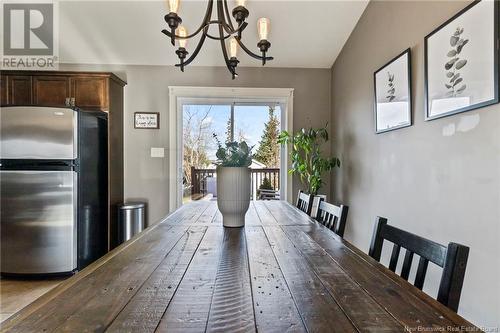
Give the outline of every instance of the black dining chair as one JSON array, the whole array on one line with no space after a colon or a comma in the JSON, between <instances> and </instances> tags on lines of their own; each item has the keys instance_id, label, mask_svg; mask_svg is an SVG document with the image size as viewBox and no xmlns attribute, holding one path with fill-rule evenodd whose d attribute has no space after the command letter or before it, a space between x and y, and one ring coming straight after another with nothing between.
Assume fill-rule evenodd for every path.
<instances>
[{"instance_id":1,"label":"black dining chair","mask_svg":"<svg viewBox=\"0 0 500 333\"><path fill-rule=\"evenodd\" d=\"M298 194L297 198L296 207L309 215L311 215L314 196L315 195L309 194L309 195L304 193L303 191L299 191Z\"/></svg>"},{"instance_id":2,"label":"black dining chair","mask_svg":"<svg viewBox=\"0 0 500 333\"><path fill-rule=\"evenodd\" d=\"M438 301L456 312L458 308L468 257L469 247L455 243L450 243L446 246L440 244L394 227L387 224L387 219L382 217L377 217L371 242L369 251L369 255L376 260L380 261L381 254L384 240L390 241L394 244L389 264L389 269L395 273L401 248L405 248L405 255L400 275L403 279L408 280L414 253L420 257L415 279L414 285L422 291L429 261L443 268L437 298Z\"/></svg>"},{"instance_id":3,"label":"black dining chair","mask_svg":"<svg viewBox=\"0 0 500 333\"><path fill-rule=\"evenodd\" d=\"M321 197L318 207L317 213L315 219L320 223L324 225L331 230L341 237L343 237L345 229L348 211L349 207L345 205L336 206L332 204L328 203Z\"/></svg>"}]
</instances>

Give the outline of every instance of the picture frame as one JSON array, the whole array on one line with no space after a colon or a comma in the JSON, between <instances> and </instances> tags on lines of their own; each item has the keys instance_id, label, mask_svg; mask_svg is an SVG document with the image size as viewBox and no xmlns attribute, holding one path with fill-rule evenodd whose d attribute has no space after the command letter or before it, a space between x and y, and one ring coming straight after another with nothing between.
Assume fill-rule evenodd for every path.
<instances>
[{"instance_id":1,"label":"picture frame","mask_svg":"<svg viewBox=\"0 0 500 333\"><path fill-rule=\"evenodd\" d=\"M441 25L424 38L425 104L425 121L432 120L472 110L499 103L500 99L499 74L500 51L499 47L500 25L500 6L498 1L476 0Z\"/></svg>"},{"instance_id":2,"label":"picture frame","mask_svg":"<svg viewBox=\"0 0 500 333\"><path fill-rule=\"evenodd\" d=\"M137 129L159 129L160 127L160 116L159 112L135 112L134 115L134 128Z\"/></svg>"},{"instance_id":3,"label":"picture frame","mask_svg":"<svg viewBox=\"0 0 500 333\"><path fill-rule=\"evenodd\" d=\"M404 51L392 59L374 73L374 110L375 132L377 134L383 133L411 126L412 124L412 91L411 68L411 49L409 48Z\"/></svg>"}]
</instances>

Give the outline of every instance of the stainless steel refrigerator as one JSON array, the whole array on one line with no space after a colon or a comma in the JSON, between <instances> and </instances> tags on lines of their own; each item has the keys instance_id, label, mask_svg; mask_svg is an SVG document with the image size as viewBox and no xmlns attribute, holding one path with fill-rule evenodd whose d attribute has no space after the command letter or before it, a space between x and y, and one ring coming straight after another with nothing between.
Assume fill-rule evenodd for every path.
<instances>
[{"instance_id":1,"label":"stainless steel refrigerator","mask_svg":"<svg viewBox=\"0 0 500 333\"><path fill-rule=\"evenodd\" d=\"M0 111L0 195L1 274L42 275L74 273L106 253L107 249L108 210L107 117L106 112L94 112L60 108L38 107L2 107Z\"/></svg>"}]
</instances>

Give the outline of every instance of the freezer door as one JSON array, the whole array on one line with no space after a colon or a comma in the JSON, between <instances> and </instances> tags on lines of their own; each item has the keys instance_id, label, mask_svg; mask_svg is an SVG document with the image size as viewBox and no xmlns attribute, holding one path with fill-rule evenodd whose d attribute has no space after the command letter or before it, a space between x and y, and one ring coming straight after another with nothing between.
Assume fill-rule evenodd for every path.
<instances>
[{"instance_id":1,"label":"freezer door","mask_svg":"<svg viewBox=\"0 0 500 333\"><path fill-rule=\"evenodd\" d=\"M19 274L39 274L69 272L76 269L76 173L72 171L0 171L0 191L1 211L0 215L1 233L1 272Z\"/></svg>"},{"instance_id":2,"label":"freezer door","mask_svg":"<svg viewBox=\"0 0 500 333\"><path fill-rule=\"evenodd\" d=\"M75 159L77 156L77 113L71 109L40 107L2 107L0 110L0 159Z\"/></svg>"}]
</instances>

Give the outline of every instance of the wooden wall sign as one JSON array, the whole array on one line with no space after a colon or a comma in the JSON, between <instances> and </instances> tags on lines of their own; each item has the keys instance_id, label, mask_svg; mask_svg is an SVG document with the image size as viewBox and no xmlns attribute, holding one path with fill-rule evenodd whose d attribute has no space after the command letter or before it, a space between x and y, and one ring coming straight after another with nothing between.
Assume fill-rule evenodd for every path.
<instances>
[{"instance_id":1,"label":"wooden wall sign","mask_svg":"<svg viewBox=\"0 0 500 333\"><path fill-rule=\"evenodd\" d=\"M134 115L134 128L139 129L159 129L160 127L160 116L159 112L135 112Z\"/></svg>"}]
</instances>

